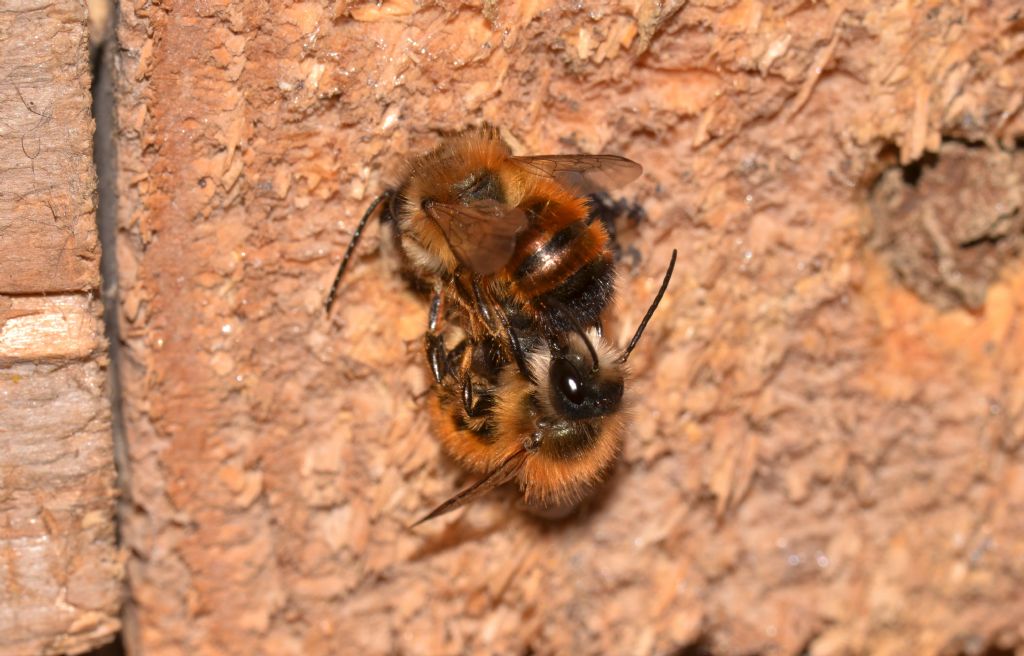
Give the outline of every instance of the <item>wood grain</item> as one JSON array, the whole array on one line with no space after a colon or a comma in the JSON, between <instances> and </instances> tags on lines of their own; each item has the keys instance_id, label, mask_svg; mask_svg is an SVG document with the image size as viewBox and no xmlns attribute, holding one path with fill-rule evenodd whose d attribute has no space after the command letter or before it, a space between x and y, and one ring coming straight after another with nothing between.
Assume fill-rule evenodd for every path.
<instances>
[{"instance_id":1,"label":"wood grain","mask_svg":"<svg viewBox=\"0 0 1024 656\"><path fill-rule=\"evenodd\" d=\"M1024 462L1020 445L1024 428L1024 269L1009 257L986 288L982 310L938 308L910 291L871 245L871 195L883 170L941 155L950 139L1009 150L1023 134L1024 31L1018 0L969 4L934 2L572 2L314 2L283 6L258 2L122 4L119 90L121 235L126 411L134 474L126 528L138 653L469 654L668 654L697 643L717 654L940 654L1024 647ZM404 283L373 222L346 276L334 315L325 318L321 305L351 231L372 197L394 182L408 156L434 146L443 133L485 120L503 126L522 154L612 151L644 164L645 176L621 192L642 204L647 217L620 232L626 250L607 332L626 340L656 290L673 247L681 254L672 286L632 359L632 419L620 465L603 489L570 517L546 520L520 508L513 489L411 531L408 525L472 478L440 453L423 401L430 388L421 345L428 304ZM928 182L953 194L961 181Z\"/></svg>"},{"instance_id":2,"label":"wood grain","mask_svg":"<svg viewBox=\"0 0 1024 656\"><path fill-rule=\"evenodd\" d=\"M106 353L98 302L99 270L90 107L90 79L85 5L77 2L5 2L0 13L0 206L0 655L81 653L109 642L120 628L122 561L116 546L115 479L106 374Z\"/></svg>"}]
</instances>

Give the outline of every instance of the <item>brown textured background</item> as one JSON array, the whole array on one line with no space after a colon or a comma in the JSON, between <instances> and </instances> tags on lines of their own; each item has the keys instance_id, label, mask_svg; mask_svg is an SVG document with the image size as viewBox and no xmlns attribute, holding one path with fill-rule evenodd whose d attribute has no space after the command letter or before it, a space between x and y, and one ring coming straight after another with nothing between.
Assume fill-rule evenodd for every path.
<instances>
[{"instance_id":1,"label":"brown textured background","mask_svg":"<svg viewBox=\"0 0 1024 656\"><path fill-rule=\"evenodd\" d=\"M985 648L1024 648L1024 382L1024 272L1017 256L1020 158L1007 153L1024 134L1024 14L1017 2L561 2L405 2L123 4L119 31L120 273L132 506L125 527L132 595L128 647L142 653L659 654L697 643L719 654L972 653ZM439 132L486 120L504 126L526 153L618 151L644 164L646 176L625 191L644 205L649 218L622 237L643 255L637 267L624 266L612 327L622 339L642 315L674 246L682 257L671 289L634 360L636 415L621 464L606 488L573 519L545 522L519 510L510 491L412 532L405 525L466 481L429 434L422 396L428 388L421 350L426 305L403 284L371 227L334 316L325 319L320 305L355 220L400 167L401 157L436 144ZM985 170L995 181L978 191L956 170ZM968 151L975 167L933 165Z\"/></svg>"},{"instance_id":2,"label":"brown textured background","mask_svg":"<svg viewBox=\"0 0 1024 656\"><path fill-rule=\"evenodd\" d=\"M99 304L99 247L96 225L96 176L93 164L87 12L83 2L10 0L0 5L0 653L4 656L80 653L110 641L120 628L123 560L115 544L115 476L106 369L107 357Z\"/></svg>"}]
</instances>

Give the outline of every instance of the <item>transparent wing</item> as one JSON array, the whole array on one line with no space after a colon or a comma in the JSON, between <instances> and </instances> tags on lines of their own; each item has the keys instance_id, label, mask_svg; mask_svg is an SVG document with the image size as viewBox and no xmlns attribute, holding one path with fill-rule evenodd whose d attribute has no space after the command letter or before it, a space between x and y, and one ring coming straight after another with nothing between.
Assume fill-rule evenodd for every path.
<instances>
[{"instance_id":1,"label":"transparent wing","mask_svg":"<svg viewBox=\"0 0 1024 656\"><path fill-rule=\"evenodd\" d=\"M483 496L499 486L515 478L528 458L529 453L521 449L507 458L497 468L469 487L461 491L440 505L431 512L409 527L413 528L427 521L455 510Z\"/></svg>"},{"instance_id":2,"label":"transparent wing","mask_svg":"<svg viewBox=\"0 0 1024 656\"><path fill-rule=\"evenodd\" d=\"M516 157L512 158L533 174L552 177L571 185L589 191L594 187L601 190L612 190L625 185L639 177L643 171L642 165L621 156L606 154L589 155L585 154L571 154L569 155L551 155Z\"/></svg>"},{"instance_id":3,"label":"transparent wing","mask_svg":"<svg viewBox=\"0 0 1024 656\"><path fill-rule=\"evenodd\" d=\"M513 254L517 235L527 226L528 220L523 210L491 200L483 200L467 205L436 203L429 205L425 212L440 227L457 259L475 273L482 275L490 275L500 270L509 260Z\"/></svg>"}]
</instances>

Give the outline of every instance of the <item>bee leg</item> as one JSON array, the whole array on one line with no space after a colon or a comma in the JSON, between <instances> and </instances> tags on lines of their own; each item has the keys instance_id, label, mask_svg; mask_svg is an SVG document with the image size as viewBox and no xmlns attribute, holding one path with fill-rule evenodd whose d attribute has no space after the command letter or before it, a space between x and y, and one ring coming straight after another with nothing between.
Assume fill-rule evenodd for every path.
<instances>
[{"instance_id":1,"label":"bee leg","mask_svg":"<svg viewBox=\"0 0 1024 656\"><path fill-rule=\"evenodd\" d=\"M497 313L508 338L509 344L513 357L520 372L526 380L533 384L537 384L537 382L527 365L525 352L507 316L504 312L500 311Z\"/></svg>"},{"instance_id":2,"label":"bee leg","mask_svg":"<svg viewBox=\"0 0 1024 656\"><path fill-rule=\"evenodd\" d=\"M430 369L436 383L439 385L447 373L447 355L445 346L442 338L438 335L427 333L425 336L425 345L426 353Z\"/></svg>"},{"instance_id":3,"label":"bee leg","mask_svg":"<svg viewBox=\"0 0 1024 656\"><path fill-rule=\"evenodd\" d=\"M628 226L635 226L646 219L646 212L640 204L634 201L630 202L624 199L614 200L607 192L599 191L589 195L589 221L597 220L601 222L608 236L610 245L615 261L619 262L628 258L630 262L629 269L636 269L643 257L639 251L632 243L624 248L619 239L619 231L618 224L624 218Z\"/></svg>"},{"instance_id":4,"label":"bee leg","mask_svg":"<svg viewBox=\"0 0 1024 656\"><path fill-rule=\"evenodd\" d=\"M329 315L336 297L337 289L350 260L361 237L363 231L370 218L378 206L383 202L389 203L393 193L390 189L376 197L371 203L360 220L352 234L352 238L344 254L332 285L325 302L325 311Z\"/></svg>"},{"instance_id":5,"label":"bee leg","mask_svg":"<svg viewBox=\"0 0 1024 656\"><path fill-rule=\"evenodd\" d=\"M475 419L486 416L493 406L494 402L493 396L485 391L480 397L476 396L474 390L472 380L468 372L463 376L462 385L462 399L464 411L467 417Z\"/></svg>"},{"instance_id":6,"label":"bee leg","mask_svg":"<svg viewBox=\"0 0 1024 656\"><path fill-rule=\"evenodd\" d=\"M615 202L606 191L599 191L588 195L589 215L589 221L598 220L603 224L613 249L617 254L619 250L617 228L615 221L623 212L622 201Z\"/></svg>"},{"instance_id":7,"label":"bee leg","mask_svg":"<svg viewBox=\"0 0 1024 656\"><path fill-rule=\"evenodd\" d=\"M473 391L472 382L468 373L464 377L462 383L462 399L465 412L467 416L472 417L477 416L474 414Z\"/></svg>"},{"instance_id":8,"label":"bee leg","mask_svg":"<svg viewBox=\"0 0 1024 656\"><path fill-rule=\"evenodd\" d=\"M543 430L544 426L538 426L537 429L528 436L524 436L522 444L524 450L530 453L534 453L539 450L543 442Z\"/></svg>"},{"instance_id":9,"label":"bee leg","mask_svg":"<svg viewBox=\"0 0 1024 656\"><path fill-rule=\"evenodd\" d=\"M432 299L430 309L428 315L428 331L435 335L439 332L437 327L443 301L443 295L439 289L435 289L434 295Z\"/></svg>"},{"instance_id":10,"label":"bee leg","mask_svg":"<svg viewBox=\"0 0 1024 656\"><path fill-rule=\"evenodd\" d=\"M493 331L495 325L489 309L488 304L484 302L484 294L480 287L478 278L475 275L472 279L472 290L474 298L478 311L490 329Z\"/></svg>"},{"instance_id":11,"label":"bee leg","mask_svg":"<svg viewBox=\"0 0 1024 656\"><path fill-rule=\"evenodd\" d=\"M512 327L506 312L501 308L495 306L493 309L508 338L510 348L517 366L523 376L532 383L537 384L526 363L525 352L519 340ZM494 323L491 310L485 300L485 293L480 287L478 279L475 275L472 279L472 289L478 310L487 325L489 330L494 331Z\"/></svg>"},{"instance_id":12,"label":"bee leg","mask_svg":"<svg viewBox=\"0 0 1024 656\"><path fill-rule=\"evenodd\" d=\"M635 246L631 244L624 251L620 251L618 258L620 262L628 257L630 262L629 267L630 270L634 270L638 268L643 259L643 257L639 249Z\"/></svg>"},{"instance_id":13,"label":"bee leg","mask_svg":"<svg viewBox=\"0 0 1024 656\"><path fill-rule=\"evenodd\" d=\"M445 347L443 337L439 334L438 326L443 296L437 290L432 301L428 317L428 331L425 335L425 347L427 359L436 384L440 384L447 373L448 354Z\"/></svg>"}]
</instances>

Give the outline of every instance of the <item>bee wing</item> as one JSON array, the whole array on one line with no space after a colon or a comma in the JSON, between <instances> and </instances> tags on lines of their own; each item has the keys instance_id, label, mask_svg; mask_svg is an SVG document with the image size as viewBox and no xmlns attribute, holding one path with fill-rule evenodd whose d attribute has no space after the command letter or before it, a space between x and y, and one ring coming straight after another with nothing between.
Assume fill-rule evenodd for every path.
<instances>
[{"instance_id":1,"label":"bee wing","mask_svg":"<svg viewBox=\"0 0 1024 656\"><path fill-rule=\"evenodd\" d=\"M549 155L516 157L512 158L534 174L555 178L563 182L587 191L592 187L607 191L623 186L634 180L642 174L643 169L640 164L621 156L606 154L589 155L585 154L570 154L568 155Z\"/></svg>"},{"instance_id":2,"label":"bee wing","mask_svg":"<svg viewBox=\"0 0 1024 656\"><path fill-rule=\"evenodd\" d=\"M430 205L426 212L440 227L457 259L475 273L482 275L490 275L500 270L509 260L513 254L517 236L526 226L528 222L526 215L521 209L508 206L493 200L481 200L468 205L437 203Z\"/></svg>"},{"instance_id":3,"label":"bee wing","mask_svg":"<svg viewBox=\"0 0 1024 656\"><path fill-rule=\"evenodd\" d=\"M529 454L525 450L521 449L511 455L496 468L475 483L454 495L418 521L409 527L413 528L427 521L457 509L483 496L497 487L515 478L526 461Z\"/></svg>"}]
</instances>

